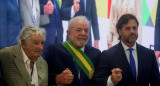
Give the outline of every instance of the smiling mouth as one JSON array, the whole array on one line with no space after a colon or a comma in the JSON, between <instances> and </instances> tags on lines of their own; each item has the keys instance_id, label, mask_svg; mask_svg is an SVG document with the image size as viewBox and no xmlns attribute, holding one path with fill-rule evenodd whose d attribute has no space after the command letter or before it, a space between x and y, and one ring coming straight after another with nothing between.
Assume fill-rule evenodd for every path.
<instances>
[{"instance_id":1,"label":"smiling mouth","mask_svg":"<svg viewBox=\"0 0 160 86\"><path fill-rule=\"evenodd\" d=\"M79 38L79 40L83 40L85 41L87 40L83 38Z\"/></svg>"},{"instance_id":2,"label":"smiling mouth","mask_svg":"<svg viewBox=\"0 0 160 86\"><path fill-rule=\"evenodd\" d=\"M41 53L43 51L39 50L34 51L37 53Z\"/></svg>"}]
</instances>

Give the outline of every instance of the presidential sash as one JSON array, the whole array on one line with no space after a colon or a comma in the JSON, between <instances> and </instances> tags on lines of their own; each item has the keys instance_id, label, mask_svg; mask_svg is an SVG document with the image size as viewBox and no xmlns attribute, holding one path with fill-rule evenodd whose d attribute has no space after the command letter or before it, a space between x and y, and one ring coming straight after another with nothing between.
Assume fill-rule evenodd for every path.
<instances>
[{"instance_id":1,"label":"presidential sash","mask_svg":"<svg viewBox=\"0 0 160 86\"><path fill-rule=\"evenodd\" d=\"M62 43L63 45L72 56L73 58L80 67L85 73L88 77L90 79L92 79L93 74L95 69L93 64L89 57L81 50L79 49L74 45L72 43L69 39L68 41L66 41Z\"/></svg>"}]
</instances>

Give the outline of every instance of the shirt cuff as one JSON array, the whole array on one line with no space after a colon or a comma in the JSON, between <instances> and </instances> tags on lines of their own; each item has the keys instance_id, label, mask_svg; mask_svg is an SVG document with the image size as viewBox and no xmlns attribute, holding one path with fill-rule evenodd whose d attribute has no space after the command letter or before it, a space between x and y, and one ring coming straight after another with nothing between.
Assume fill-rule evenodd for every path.
<instances>
[{"instance_id":1,"label":"shirt cuff","mask_svg":"<svg viewBox=\"0 0 160 86\"><path fill-rule=\"evenodd\" d=\"M111 75L110 75L107 81L107 85L105 86L115 86L117 84L114 84L111 80Z\"/></svg>"},{"instance_id":2,"label":"shirt cuff","mask_svg":"<svg viewBox=\"0 0 160 86\"><path fill-rule=\"evenodd\" d=\"M71 17L70 15L71 18L74 17L75 14L73 6L71 8Z\"/></svg>"}]
</instances>

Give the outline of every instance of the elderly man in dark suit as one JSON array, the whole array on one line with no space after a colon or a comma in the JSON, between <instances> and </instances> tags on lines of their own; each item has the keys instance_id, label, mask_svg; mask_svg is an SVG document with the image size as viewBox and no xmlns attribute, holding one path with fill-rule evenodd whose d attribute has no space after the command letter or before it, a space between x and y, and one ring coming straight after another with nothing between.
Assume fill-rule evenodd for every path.
<instances>
[{"instance_id":1,"label":"elderly man in dark suit","mask_svg":"<svg viewBox=\"0 0 160 86\"><path fill-rule=\"evenodd\" d=\"M45 39L45 35L46 33L44 29L40 29L32 26L28 26L23 28L21 32L19 38L19 44L14 46L8 47L5 48L0 50L0 59L2 63L4 73L4 77L6 82L6 86L48 86L48 67L46 62L41 56Z\"/></svg>"},{"instance_id":2,"label":"elderly man in dark suit","mask_svg":"<svg viewBox=\"0 0 160 86\"><path fill-rule=\"evenodd\" d=\"M90 45L92 45L92 40L90 39L92 39L91 35L91 31L93 31L94 41L94 47L98 48L98 40L100 39L99 32L99 28L97 16L97 11L96 4L95 0L62 0L62 19L65 20L69 20L73 17L82 15L85 16L86 16L90 23L90 24L89 28L90 26L90 30L92 26L92 29L89 34L90 36L89 40L87 44Z\"/></svg>"},{"instance_id":3,"label":"elderly man in dark suit","mask_svg":"<svg viewBox=\"0 0 160 86\"><path fill-rule=\"evenodd\" d=\"M49 85L53 85L60 84L64 86L92 86L91 79L98 61L101 54L100 50L97 49L86 44L89 38L89 21L83 16L79 16L75 17L69 21L69 25L68 27L67 34L70 40L67 41L60 44L57 44L49 46L46 50L44 54L46 60L48 64L49 70Z\"/></svg>"},{"instance_id":4,"label":"elderly man in dark suit","mask_svg":"<svg viewBox=\"0 0 160 86\"><path fill-rule=\"evenodd\" d=\"M94 79L96 83L95 82L95 86L160 86L160 74L158 70L158 67L156 62L156 58L153 50L148 49L142 46L137 43L136 42L138 35L138 28L139 24L138 21L134 15L130 14L125 14L121 16L116 26L119 36L120 41L119 43L108 50L103 51L101 59L99 63L95 72Z\"/></svg>"}]
</instances>

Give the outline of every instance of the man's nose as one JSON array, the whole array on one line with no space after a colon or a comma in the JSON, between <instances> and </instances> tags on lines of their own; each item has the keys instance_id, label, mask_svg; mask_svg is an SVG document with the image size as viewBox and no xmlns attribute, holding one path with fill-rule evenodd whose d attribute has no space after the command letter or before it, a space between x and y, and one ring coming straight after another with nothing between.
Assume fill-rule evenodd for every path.
<instances>
[{"instance_id":1,"label":"man's nose","mask_svg":"<svg viewBox=\"0 0 160 86\"><path fill-rule=\"evenodd\" d=\"M38 47L39 49L43 50L43 44L39 44Z\"/></svg>"},{"instance_id":2,"label":"man's nose","mask_svg":"<svg viewBox=\"0 0 160 86\"><path fill-rule=\"evenodd\" d=\"M83 31L82 29L81 34L85 35L83 34L86 34L84 30Z\"/></svg>"},{"instance_id":3,"label":"man's nose","mask_svg":"<svg viewBox=\"0 0 160 86\"><path fill-rule=\"evenodd\" d=\"M130 30L131 33L134 33L135 31L132 27Z\"/></svg>"}]
</instances>

